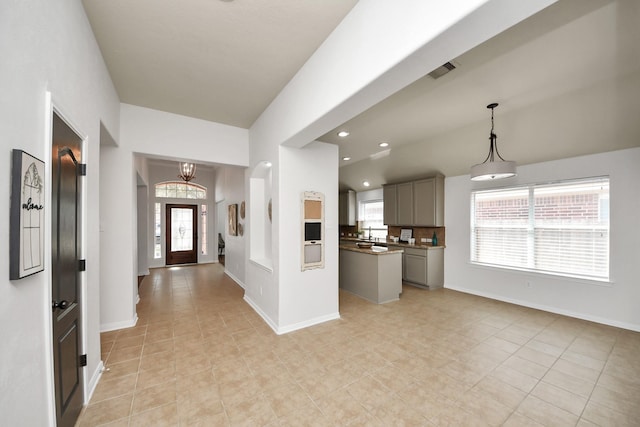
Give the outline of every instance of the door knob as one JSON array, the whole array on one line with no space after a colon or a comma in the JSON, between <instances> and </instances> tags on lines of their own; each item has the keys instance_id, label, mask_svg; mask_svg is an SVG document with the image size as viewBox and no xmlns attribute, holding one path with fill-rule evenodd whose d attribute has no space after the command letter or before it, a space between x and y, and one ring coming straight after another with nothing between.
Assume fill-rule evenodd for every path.
<instances>
[{"instance_id":1,"label":"door knob","mask_svg":"<svg viewBox=\"0 0 640 427\"><path fill-rule=\"evenodd\" d=\"M63 300L59 302L55 301L53 301L52 305L52 309L61 308L59 309L65 310L69 305L68 301L64 300Z\"/></svg>"}]
</instances>

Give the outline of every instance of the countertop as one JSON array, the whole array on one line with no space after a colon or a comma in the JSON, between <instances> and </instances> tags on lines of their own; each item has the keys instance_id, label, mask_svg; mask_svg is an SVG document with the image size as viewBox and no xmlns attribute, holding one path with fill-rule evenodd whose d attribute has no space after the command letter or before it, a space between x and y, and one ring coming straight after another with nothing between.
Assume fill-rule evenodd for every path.
<instances>
[{"instance_id":1,"label":"countertop","mask_svg":"<svg viewBox=\"0 0 640 427\"><path fill-rule=\"evenodd\" d=\"M446 247L439 245L434 246L429 243L415 244L411 245L407 243L389 241L391 240L386 240L373 241L374 245L388 246L388 245L411 248L426 249L442 249ZM369 240L359 238L339 236L339 240L343 241L364 242Z\"/></svg>"},{"instance_id":2,"label":"countertop","mask_svg":"<svg viewBox=\"0 0 640 427\"><path fill-rule=\"evenodd\" d=\"M338 249L368 254L373 255L385 255L398 253L402 253L404 249L391 249L384 247L380 247L383 249L379 250L368 248L360 248L356 246L357 239L356 241L355 239L353 244L340 244Z\"/></svg>"}]
</instances>

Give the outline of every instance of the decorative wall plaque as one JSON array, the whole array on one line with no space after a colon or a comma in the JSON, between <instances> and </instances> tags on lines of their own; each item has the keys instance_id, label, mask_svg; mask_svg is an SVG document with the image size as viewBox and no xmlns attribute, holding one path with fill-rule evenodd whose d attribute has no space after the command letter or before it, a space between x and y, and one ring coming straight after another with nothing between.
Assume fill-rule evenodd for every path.
<instances>
[{"instance_id":1,"label":"decorative wall plaque","mask_svg":"<svg viewBox=\"0 0 640 427\"><path fill-rule=\"evenodd\" d=\"M14 149L12 163L12 184L10 220L10 280L17 280L44 270L44 219L45 197L45 163L21 150Z\"/></svg>"}]
</instances>

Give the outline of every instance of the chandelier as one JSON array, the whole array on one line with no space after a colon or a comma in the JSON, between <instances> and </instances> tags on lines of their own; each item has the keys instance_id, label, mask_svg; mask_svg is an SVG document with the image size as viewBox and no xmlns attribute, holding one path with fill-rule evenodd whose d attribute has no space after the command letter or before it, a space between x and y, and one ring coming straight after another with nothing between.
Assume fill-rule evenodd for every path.
<instances>
[{"instance_id":1,"label":"chandelier","mask_svg":"<svg viewBox=\"0 0 640 427\"><path fill-rule=\"evenodd\" d=\"M183 162L179 162L179 173L178 177L182 179L187 183L195 178L196 166L194 163Z\"/></svg>"},{"instance_id":2,"label":"chandelier","mask_svg":"<svg viewBox=\"0 0 640 427\"><path fill-rule=\"evenodd\" d=\"M497 144L497 137L494 131L494 110L498 105L498 103L491 103L486 108L491 109L491 121L490 144L489 153L486 159L482 163L474 165L471 169L471 180L477 181L481 181L506 178L512 177L516 175L516 163L513 161L507 161L502 158L498 151Z\"/></svg>"}]
</instances>

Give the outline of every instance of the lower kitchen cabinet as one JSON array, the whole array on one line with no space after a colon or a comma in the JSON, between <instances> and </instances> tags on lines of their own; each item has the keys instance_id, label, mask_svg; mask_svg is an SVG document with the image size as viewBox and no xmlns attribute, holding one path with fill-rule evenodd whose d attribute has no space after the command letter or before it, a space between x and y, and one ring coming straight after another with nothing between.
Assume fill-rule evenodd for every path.
<instances>
[{"instance_id":1,"label":"lower kitchen cabinet","mask_svg":"<svg viewBox=\"0 0 640 427\"><path fill-rule=\"evenodd\" d=\"M424 285L427 286L427 273L428 271L427 266L426 251L422 251L425 255L405 254L403 266L403 280Z\"/></svg>"},{"instance_id":2,"label":"lower kitchen cabinet","mask_svg":"<svg viewBox=\"0 0 640 427\"><path fill-rule=\"evenodd\" d=\"M420 287L431 289L442 287L444 283L444 247L415 248L404 246L397 247L404 249L403 258L403 282Z\"/></svg>"}]
</instances>

